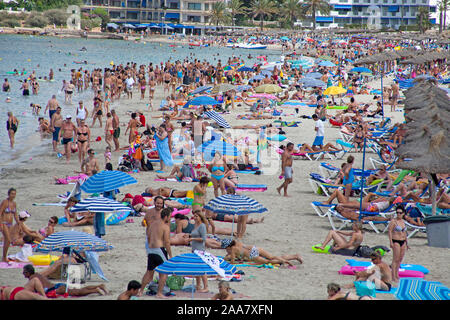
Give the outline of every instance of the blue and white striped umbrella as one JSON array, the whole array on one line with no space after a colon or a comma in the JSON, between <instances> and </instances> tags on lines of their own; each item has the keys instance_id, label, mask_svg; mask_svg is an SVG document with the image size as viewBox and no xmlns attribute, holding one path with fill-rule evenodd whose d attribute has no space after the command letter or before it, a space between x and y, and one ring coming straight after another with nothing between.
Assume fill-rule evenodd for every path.
<instances>
[{"instance_id":1,"label":"blue and white striped umbrella","mask_svg":"<svg viewBox=\"0 0 450 320\"><path fill-rule=\"evenodd\" d=\"M194 253L186 253L174 257L168 260L156 268L155 271L165 274L175 275L182 276L193 276L212 275L216 275L219 273L212 268L209 264L205 263L202 258L198 255ZM236 271L236 267L230 264L221 258L216 257L220 263L220 268L228 275L233 275Z\"/></svg>"},{"instance_id":2,"label":"blue and white striped umbrella","mask_svg":"<svg viewBox=\"0 0 450 320\"><path fill-rule=\"evenodd\" d=\"M213 88L213 86L207 85L206 86L202 86L197 88L190 93L192 94L198 94L209 90Z\"/></svg>"},{"instance_id":3,"label":"blue and white striped umbrella","mask_svg":"<svg viewBox=\"0 0 450 320\"><path fill-rule=\"evenodd\" d=\"M69 210L74 213L79 212L85 212L87 211L95 213L102 212L106 213L113 212L126 212L131 211L130 207L126 206L119 202L109 198L103 197L92 197L81 200Z\"/></svg>"},{"instance_id":4,"label":"blue and white striped umbrella","mask_svg":"<svg viewBox=\"0 0 450 320\"><path fill-rule=\"evenodd\" d=\"M222 155L235 156L239 156L241 153L235 146L230 144L223 140L216 139L212 139L212 140L206 142L199 146L198 150L203 153L207 158L214 157L215 153L219 151Z\"/></svg>"},{"instance_id":5,"label":"blue and white striped umbrella","mask_svg":"<svg viewBox=\"0 0 450 320\"><path fill-rule=\"evenodd\" d=\"M66 247L70 247L75 250L82 251L86 250L89 251L107 251L114 248L113 246L108 244L106 241L93 235L87 233L76 231L65 231L54 233L47 237L40 243L36 246L36 251L46 252L57 251L62 251Z\"/></svg>"},{"instance_id":6,"label":"blue and white striped umbrella","mask_svg":"<svg viewBox=\"0 0 450 320\"><path fill-rule=\"evenodd\" d=\"M126 185L137 183L137 180L128 174L122 171L112 171L106 170L89 177L81 186L81 190L87 193L98 193L110 191L117 189Z\"/></svg>"},{"instance_id":7,"label":"blue and white striped umbrella","mask_svg":"<svg viewBox=\"0 0 450 320\"><path fill-rule=\"evenodd\" d=\"M206 209L218 213L237 215L245 215L253 213L260 213L268 211L265 207L255 200L244 195L225 194L215 198L209 201L204 207Z\"/></svg>"},{"instance_id":8,"label":"blue and white striped umbrella","mask_svg":"<svg viewBox=\"0 0 450 320\"><path fill-rule=\"evenodd\" d=\"M204 112L204 115L213 120L221 127L226 128L231 128L231 126L229 124L220 114L213 110L209 111Z\"/></svg>"},{"instance_id":9,"label":"blue and white striped umbrella","mask_svg":"<svg viewBox=\"0 0 450 320\"><path fill-rule=\"evenodd\" d=\"M222 104L213 98L208 96L198 96L193 99L188 101L183 107L183 108L187 108L190 106L194 106L213 105L218 105Z\"/></svg>"}]
</instances>

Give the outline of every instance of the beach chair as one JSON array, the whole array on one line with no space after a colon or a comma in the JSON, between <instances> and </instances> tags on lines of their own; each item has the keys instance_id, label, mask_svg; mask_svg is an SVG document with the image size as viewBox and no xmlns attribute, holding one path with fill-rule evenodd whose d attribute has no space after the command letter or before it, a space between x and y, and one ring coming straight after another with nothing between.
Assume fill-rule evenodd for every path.
<instances>
[{"instance_id":1,"label":"beach chair","mask_svg":"<svg viewBox=\"0 0 450 320\"><path fill-rule=\"evenodd\" d=\"M72 254L76 257L77 263L72 263L69 258L67 263L63 261L61 265L61 281L67 281L67 284L71 284L73 288L78 286L76 284L78 281L78 284L85 283L88 279L91 280L91 269L87 260L77 251L73 249L70 249Z\"/></svg>"},{"instance_id":2,"label":"beach chair","mask_svg":"<svg viewBox=\"0 0 450 320\"><path fill-rule=\"evenodd\" d=\"M344 189L344 186L340 185L334 185L330 183L330 179L327 179L316 173L311 173L308 180L311 186L313 191L317 194L323 194L329 197L334 190L339 188ZM372 192L376 192L381 184L381 181L374 181L373 184L363 186L362 191L365 195ZM352 186L352 190L358 193L361 191L361 180L356 180Z\"/></svg>"},{"instance_id":3,"label":"beach chair","mask_svg":"<svg viewBox=\"0 0 450 320\"><path fill-rule=\"evenodd\" d=\"M356 147L354 144L347 142L341 139L337 139L336 142L336 144L340 145L342 148L346 153L353 152L357 152Z\"/></svg>"},{"instance_id":4,"label":"beach chair","mask_svg":"<svg viewBox=\"0 0 450 320\"><path fill-rule=\"evenodd\" d=\"M319 216L320 217L326 217L327 215L327 210L336 205L330 204L332 205L324 204L322 203L317 201L313 201L311 204L311 205L314 210Z\"/></svg>"},{"instance_id":5,"label":"beach chair","mask_svg":"<svg viewBox=\"0 0 450 320\"><path fill-rule=\"evenodd\" d=\"M77 181L74 186L73 189L65 194L57 195L57 196L60 200L59 202L55 203L34 203L31 205L36 206L66 206L68 198L74 197L78 200L81 200L81 186L84 181L85 180L81 181Z\"/></svg>"},{"instance_id":6,"label":"beach chair","mask_svg":"<svg viewBox=\"0 0 450 320\"><path fill-rule=\"evenodd\" d=\"M351 227L351 226L356 220L349 219L341 215L336 209L336 205L333 205L333 207L329 208L327 212L327 216L329 220L331 227L335 230L341 230L347 227ZM378 234L383 233L388 229L389 221L361 221L363 224L368 225ZM388 209L382 212L378 212L356 211L364 217L367 216L374 216L379 215L384 217L388 214L392 214L393 206L390 206ZM381 232L377 227L377 225L384 226L384 228ZM338 227L335 222L335 220L341 222L341 225Z\"/></svg>"}]
</instances>

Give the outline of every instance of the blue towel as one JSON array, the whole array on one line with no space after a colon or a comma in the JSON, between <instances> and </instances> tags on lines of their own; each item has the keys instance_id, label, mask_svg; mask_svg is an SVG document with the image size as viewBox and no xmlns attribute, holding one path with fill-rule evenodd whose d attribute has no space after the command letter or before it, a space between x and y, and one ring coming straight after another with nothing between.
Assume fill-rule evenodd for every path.
<instances>
[{"instance_id":1,"label":"blue towel","mask_svg":"<svg viewBox=\"0 0 450 320\"><path fill-rule=\"evenodd\" d=\"M93 272L96 273L99 277L105 281L109 281L104 275L102 270L99 264L98 259L98 254L97 252L89 251L85 251L86 258Z\"/></svg>"},{"instance_id":2,"label":"blue towel","mask_svg":"<svg viewBox=\"0 0 450 320\"><path fill-rule=\"evenodd\" d=\"M168 143L168 137L162 140L161 141L155 133L155 135L156 145L159 156L166 166L173 166L173 162L172 155L171 155Z\"/></svg>"}]
</instances>

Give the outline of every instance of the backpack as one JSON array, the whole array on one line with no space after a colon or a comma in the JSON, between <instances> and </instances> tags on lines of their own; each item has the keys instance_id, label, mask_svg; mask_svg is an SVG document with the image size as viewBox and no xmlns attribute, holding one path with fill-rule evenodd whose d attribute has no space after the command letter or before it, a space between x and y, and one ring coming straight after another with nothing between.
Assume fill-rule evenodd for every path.
<instances>
[{"instance_id":1,"label":"backpack","mask_svg":"<svg viewBox=\"0 0 450 320\"><path fill-rule=\"evenodd\" d=\"M156 295L158 291L158 283L153 281L148 285L147 289L148 287L147 295ZM165 285L162 292L163 295L168 295L171 291L171 289L166 285Z\"/></svg>"},{"instance_id":2,"label":"backpack","mask_svg":"<svg viewBox=\"0 0 450 320\"><path fill-rule=\"evenodd\" d=\"M167 286L172 290L181 290L183 287L185 282L185 278L180 276L178 276L172 275L174 276L169 276L166 281Z\"/></svg>"}]
</instances>

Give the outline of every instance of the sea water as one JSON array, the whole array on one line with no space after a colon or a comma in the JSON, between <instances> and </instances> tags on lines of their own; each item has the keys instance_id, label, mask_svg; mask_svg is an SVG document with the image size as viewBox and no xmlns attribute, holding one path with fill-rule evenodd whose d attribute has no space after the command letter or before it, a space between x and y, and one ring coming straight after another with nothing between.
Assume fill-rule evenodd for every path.
<instances>
[{"instance_id":1,"label":"sea water","mask_svg":"<svg viewBox=\"0 0 450 320\"><path fill-rule=\"evenodd\" d=\"M224 66L229 58L235 56L245 60L247 66L251 66L258 61L257 56L264 55L268 56L268 61L278 61L281 51L237 49L222 47L195 47L190 49L188 45L177 45L171 48L169 43L163 43L139 42L103 39L63 38L40 36L0 34L0 83L7 77L11 88L11 92L0 92L0 168L13 166L43 152L52 152L51 139L41 140L38 130L38 116L32 114L30 103L38 104L42 107L40 115L48 119L48 112L44 114L45 107L51 96L55 95L62 108L62 115L71 114L74 120L78 100L86 101L85 106L91 111L93 94L91 90L80 92L75 91L72 97L72 104L65 104L64 99L65 94L62 90L62 80L70 80L70 69L91 69L109 67L111 61L117 64L125 64L131 62L148 65L151 61L154 65L169 60L174 61L186 58L204 60L215 65L220 60ZM30 87L30 96L23 96L20 89L22 81L34 71L37 77L43 78L49 74L51 68L54 72L54 82L39 81L40 89L38 95L33 95ZM6 124L8 111L12 111L19 121L18 131L16 132L14 149L10 148ZM7 73L16 69L20 72L25 69L28 74L21 76L15 76ZM10 104L5 102L8 96L11 100ZM84 63L78 65L75 61ZM251 53L252 59L247 58Z\"/></svg>"}]
</instances>

